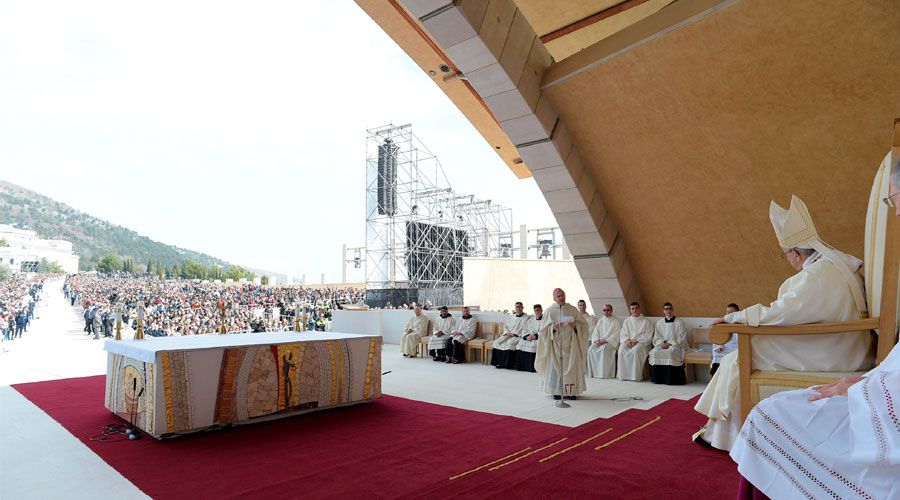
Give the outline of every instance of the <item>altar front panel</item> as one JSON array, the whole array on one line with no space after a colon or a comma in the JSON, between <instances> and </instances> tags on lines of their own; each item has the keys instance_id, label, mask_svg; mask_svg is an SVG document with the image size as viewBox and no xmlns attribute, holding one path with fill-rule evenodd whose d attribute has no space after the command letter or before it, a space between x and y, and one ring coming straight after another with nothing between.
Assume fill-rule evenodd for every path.
<instances>
[{"instance_id":1,"label":"altar front panel","mask_svg":"<svg viewBox=\"0 0 900 500\"><path fill-rule=\"evenodd\" d=\"M174 350L180 345L176 337L172 343L155 341L152 352L134 350L135 346L109 344L106 395L106 408L128 421L133 413L137 427L158 438L223 426L236 425L374 400L381 395L381 338L377 336L296 333L294 338L282 334L277 336L278 343L249 343L245 335L255 335L258 341L277 340L273 334L239 334L234 346L220 345L213 347L194 345L194 349ZM208 341L223 345L226 335Z\"/></svg>"}]
</instances>

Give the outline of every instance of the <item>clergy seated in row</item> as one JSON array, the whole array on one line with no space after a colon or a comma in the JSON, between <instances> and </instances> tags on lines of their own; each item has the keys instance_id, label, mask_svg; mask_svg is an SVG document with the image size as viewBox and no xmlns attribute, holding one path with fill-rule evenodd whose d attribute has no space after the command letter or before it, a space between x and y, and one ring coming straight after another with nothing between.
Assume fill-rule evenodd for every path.
<instances>
[{"instance_id":1,"label":"clergy seated in row","mask_svg":"<svg viewBox=\"0 0 900 500\"><path fill-rule=\"evenodd\" d=\"M738 339L737 338L737 334L732 334L732 335L728 342L722 345L716 344L712 344L712 360L710 370L710 375L714 375L718 369L722 358L726 355L737 350ZM736 303L731 303L726 306L725 314L726 316L740 310L740 307Z\"/></svg>"},{"instance_id":2,"label":"clergy seated in row","mask_svg":"<svg viewBox=\"0 0 900 500\"><path fill-rule=\"evenodd\" d=\"M577 308L566 302L566 294L562 289L558 288L553 291L554 304L543 315L539 332L538 345L535 362L535 368L539 375L542 390L556 399L574 399L586 390L585 374L586 364L585 357L587 341L589 335L587 323Z\"/></svg>"},{"instance_id":3,"label":"clergy seated in row","mask_svg":"<svg viewBox=\"0 0 900 500\"><path fill-rule=\"evenodd\" d=\"M767 325L796 325L855 320L863 317L867 310L861 275L857 271L862 263L859 259L839 251L821 241L805 204L794 195L788 211L772 202L770 206L770 220L781 247L782 256L797 273L786 280L779 289L777 299L767 306L758 304L727 315L712 323L738 323L752 326ZM853 372L871 368L874 360L872 336L868 331L851 333L768 337L760 336L753 339L752 359L754 369L769 371ZM716 448L730 450L739 432L741 419L737 351L722 357L720 366L694 408L708 417L708 423L695 436Z\"/></svg>"},{"instance_id":4,"label":"clergy seated in row","mask_svg":"<svg viewBox=\"0 0 900 500\"><path fill-rule=\"evenodd\" d=\"M651 381L656 384L681 385L686 384L686 374L684 364L684 356L686 348L688 332L682 320L675 317L673 304L666 302L663 308L665 317L659 320L656 324L652 340L653 346L649 354Z\"/></svg>"},{"instance_id":5,"label":"clergy seated in row","mask_svg":"<svg viewBox=\"0 0 900 500\"><path fill-rule=\"evenodd\" d=\"M577 305L578 309L582 316L586 321L588 325L588 332L592 331L597 321L597 317L587 312L587 303L583 300L578 300Z\"/></svg>"},{"instance_id":6,"label":"clergy seated in row","mask_svg":"<svg viewBox=\"0 0 900 500\"><path fill-rule=\"evenodd\" d=\"M413 358L417 356L418 347L421 338L427 334L428 324L428 318L422 312L421 306L416 305L414 309L414 315L406 324L404 328L404 332L401 338L401 351L404 357L409 357Z\"/></svg>"},{"instance_id":7,"label":"clergy seated in row","mask_svg":"<svg viewBox=\"0 0 900 500\"><path fill-rule=\"evenodd\" d=\"M454 319L448 311L448 307L444 306L440 308L439 316L433 322L432 329L432 333L428 343L428 351L434 361L446 361L446 354L447 342L449 339Z\"/></svg>"},{"instance_id":8,"label":"clergy seated in row","mask_svg":"<svg viewBox=\"0 0 900 500\"><path fill-rule=\"evenodd\" d=\"M520 371L535 372L535 361L540 329L543 318L543 312L541 304L534 304L533 309L534 315L529 317L523 333L524 336L518 341L516 352L516 369Z\"/></svg>"},{"instance_id":9,"label":"clergy seated in row","mask_svg":"<svg viewBox=\"0 0 900 500\"><path fill-rule=\"evenodd\" d=\"M458 364L465 361L465 346L468 341L475 337L476 333L477 322L475 318L471 315L468 307L463 307L462 312L462 316L454 321L451 330L449 338L446 345L447 363Z\"/></svg>"},{"instance_id":10,"label":"clergy seated in row","mask_svg":"<svg viewBox=\"0 0 900 500\"><path fill-rule=\"evenodd\" d=\"M765 399L755 406L744 423L730 453L742 477L738 498L758 498L760 493L771 498L848 498L891 499L900 498L900 363L900 344L896 344L878 367L860 377L845 378L833 383L808 389L781 392ZM884 201L892 210L890 216L900 217L900 157L892 162L889 196Z\"/></svg>"},{"instance_id":11,"label":"clergy seated in row","mask_svg":"<svg viewBox=\"0 0 900 500\"><path fill-rule=\"evenodd\" d=\"M516 302L514 308L514 312L506 321L503 326L503 332L493 341L492 348L491 364L497 368L515 369L516 357L516 349L523 336L529 317L524 311L524 307L522 302Z\"/></svg>"},{"instance_id":12,"label":"clergy seated in row","mask_svg":"<svg viewBox=\"0 0 900 500\"><path fill-rule=\"evenodd\" d=\"M622 380L639 381L643 380L643 371L652 343L654 332L654 327L650 320L642 315L640 305L636 302L632 302L629 307L630 316L623 321L620 336L618 355L618 378Z\"/></svg>"},{"instance_id":13,"label":"clergy seated in row","mask_svg":"<svg viewBox=\"0 0 900 500\"><path fill-rule=\"evenodd\" d=\"M621 320L613 315L613 307L609 303L603 306L602 313L591 331L591 335L587 352L587 360L588 376L595 378L603 378L610 379L616 377L616 359L620 340Z\"/></svg>"}]
</instances>

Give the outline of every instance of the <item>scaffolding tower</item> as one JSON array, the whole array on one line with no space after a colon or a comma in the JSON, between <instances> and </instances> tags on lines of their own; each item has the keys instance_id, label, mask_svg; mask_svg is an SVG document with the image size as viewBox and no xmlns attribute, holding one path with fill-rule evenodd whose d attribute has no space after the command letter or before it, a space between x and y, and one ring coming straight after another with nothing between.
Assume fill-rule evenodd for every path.
<instances>
[{"instance_id":1,"label":"scaffolding tower","mask_svg":"<svg viewBox=\"0 0 900 500\"><path fill-rule=\"evenodd\" d=\"M452 188L436 156L414 135L410 124L397 126L389 125L367 130L366 191L366 303L373 307L429 302L435 305L463 305L463 284L462 261L465 256L494 257L502 255L513 226L511 209L468 195L457 194Z\"/></svg>"}]
</instances>

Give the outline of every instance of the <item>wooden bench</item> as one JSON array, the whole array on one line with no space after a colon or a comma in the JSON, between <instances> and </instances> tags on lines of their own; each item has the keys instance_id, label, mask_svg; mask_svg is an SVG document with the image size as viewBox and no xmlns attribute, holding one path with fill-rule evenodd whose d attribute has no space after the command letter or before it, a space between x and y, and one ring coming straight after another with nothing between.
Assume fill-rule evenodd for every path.
<instances>
[{"instance_id":1,"label":"wooden bench","mask_svg":"<svg viewBox=\"0 0 900 500\"><path fill-rule=\"evenodd\" d=\"M684 364L687 380L694 378L690 376L693 372L693 365L703 365L710 366L712 362L712 352L700 351L689 351L684 354ZM692 328L689 335L688 344L690 349L694 349L701 344L710 344L712 343L709 337L709 329L703 328Z\"/></svg>"},{"instance_id":2,"label":"wooden bench","mask_svg":"<svg viewBox=\"0 0 900 500\"><path fill-rule=\"evenodd\" d=\"M487 363L485 356L485 344L493 340L495 337L498 324L490 322L478 322L476 329L476 336L466 344L466 361L470 361L469 354L470 351L474 351L480 353L480 360L483 365Z\"/></svg>"}]
</instances>

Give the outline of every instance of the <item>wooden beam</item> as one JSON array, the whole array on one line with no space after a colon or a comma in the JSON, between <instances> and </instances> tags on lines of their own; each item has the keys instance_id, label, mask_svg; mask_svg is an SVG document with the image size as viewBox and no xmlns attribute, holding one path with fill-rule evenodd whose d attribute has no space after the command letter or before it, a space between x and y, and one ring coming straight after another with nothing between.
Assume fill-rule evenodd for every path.
<instances>
[{"instance_id":1,"label":"wooden beam","mask_svg":"<svg viewBox=\"0 0 900 500\"><path fill-rule=\"evenodd\" d=\"M632 49L680 27L698 20L706 15L735 2L737 0L679 0L670 4L644 19L618 32L551 66L545 74L541 87L545 90L570 78L604 63L615 56Z\"/></svg>"},{"instance_id":2,"label":"wooden beam","mask_svg":"<svg viewBox=\"0 0 900 500\"><path fill-rule=\"evenodd\" d=\"M546 34L539 38L545 44L596 23L628 10L650 0L627 0L620 3L595 13L589 16Z\"/></svg>"}]
</instances>

